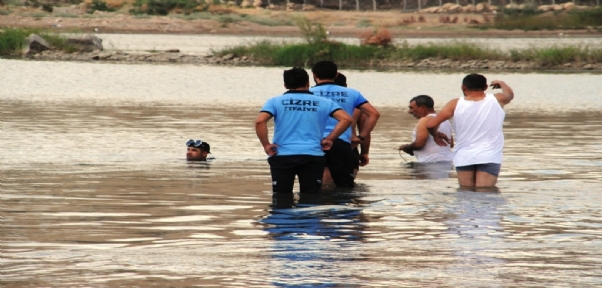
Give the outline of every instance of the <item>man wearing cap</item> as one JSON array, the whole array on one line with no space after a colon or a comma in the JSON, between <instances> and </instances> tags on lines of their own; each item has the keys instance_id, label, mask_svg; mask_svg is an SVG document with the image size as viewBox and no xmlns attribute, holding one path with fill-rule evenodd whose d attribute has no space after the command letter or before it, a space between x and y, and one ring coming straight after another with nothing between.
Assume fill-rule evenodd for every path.
<instances>
[{"instance_id":1,"label":"man wearing cap","mask_svg":"<svg viewBox=\"0 0 602 288\"><path fill-rule=\"evenodd\" d=\"M296 175L299 179L300 193L316 194L320 192L325 162L324 151L330 149L333 143L350 125L352 121L351 117L334 102L314 95L309 90L309 75L303 68L294 68L284 71L283 75L285 87L288 91L282 95L271 98L265 103L255 121L256 134L264 149L265 153L269 156L268 160L272 179L273 193L292 193ZM267 122L274 117L274 132L272 144L270 143ZM335 118L337 123L329 133L325 133L326 124L329 118Z\"/></svg>"},{"instance_id":2,"label":"man wearing cap","mask_svg":"<svg viewBox=\"0 0 602 288\"><path fill-rule=\"evenodd\" d=\"M186 157L187 161L207 161L207 155L210 154L210 145L206 142L201 141L203 140L195 140L191 139L186 142L187 150Z\"/></svg>"}]
</instances>

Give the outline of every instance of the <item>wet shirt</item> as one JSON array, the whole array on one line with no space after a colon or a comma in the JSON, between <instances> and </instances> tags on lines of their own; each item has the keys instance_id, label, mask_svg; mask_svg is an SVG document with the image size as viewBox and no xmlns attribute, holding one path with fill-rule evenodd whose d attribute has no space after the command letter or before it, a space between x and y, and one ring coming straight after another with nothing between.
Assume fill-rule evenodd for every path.
<instances>
[{"instance_id":1,"label":"wet shirt","mask_svg":"<svg viewBox=\"0 0 602 288\"><path fill-rule=\"evenodd\" d=\"M322 83L310 88L310 90L314 95L332 100L351 116L355 108L358 108L362 105L368 102L360 92L354 89L337 85L333 83ZM336 119L332 118L328 120L326 128L324 132L324 137L328 135L334 128L338 122ZM352 130L350 126L338 139L351 143Z\"/></svg>"},{"instance_id":2,"label":"wet shirt","mask_svg":"<svg viewBox=\"0 0 602 288\"><path fill-rule=\"evenodd\" d=\"M414 150L414 155L417 159L417 162L423 163L446 162L452 162L453 158L453 154L449 146L439 146L434 140L433 136L429 134L426 142L424 147L418 150ZM450 122L446 120L439 125L438 131L446 134L450 140L452 136L452 127ZM417 132L415 127L412 134L413 141L416 141ZM438 114L433 113L427 115L427 117L431 116L434 117Z\"/></svg>"},{"instance_id":3,"label":"wet shirt","mask_svg":"<svg viewBox=\"0 0 602 288\"><path fill-rule=\"evenodd\" d=\"M298 155L324 156L321 144L328 119L330 119L334 112L341 109L337 104L330 100L315 96L310 91L289 91L282 95L274 97L268 100L261 109L261 112L268 113L274 117L274 134L272 143L277 145L277 156Z\"/></svg>"}]
</instances>

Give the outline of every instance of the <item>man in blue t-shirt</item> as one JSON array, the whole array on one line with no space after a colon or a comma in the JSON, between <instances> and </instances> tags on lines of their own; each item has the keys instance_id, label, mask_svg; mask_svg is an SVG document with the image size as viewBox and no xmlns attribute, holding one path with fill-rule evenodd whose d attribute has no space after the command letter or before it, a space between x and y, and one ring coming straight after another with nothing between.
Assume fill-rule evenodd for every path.
<instances>
[{"instance_id":1,"label":"man in blue t-shirt","mask_svg":"<svg viewBox=\"0 0 602 288\"><path fill-rule=\"evenodd\" d=\"M338 139L334 141L332 148L326 152L326 165L325 174L330 174L336 186L343 187L354 187L354 170L356 166L356 158L351 146L351 142L360 143L364 140L369 139L371 131L373 130L380 115L378 111L368 102L360 92L354 89L337 85L334 81L338 73L336 64L331 61L321 61L314 64L312 68L313 76L317 85L309 89L314 95L332 100L350 115L353 115L354 109L357 108L367 117L363 123L363 128L357 136L352 134L352 129L348 128ZM360 154L360 161L366 166L369 162L369 143L365 143L368 145L362 145L362 150ZM327 123L325 133L329 133L334 128L337 123L334 119L330 119Z\"/></svg>"},{"instance_id":2,"label":"man in blue t-shirt","mask_svg":"<svg viewBox=\"0 0 602 288\"><path fill-rule=\"evenodd\" d=\"M334 141L350 126L352 121L351 117L334 102L314 95L309 90L309 76L303 68L293 68L284 71L283 75L285 88L289 90L282 95L271 98L265 103L256 120L256 133L265 151L270 156L268 160L272 177L273 193L292 193L295 176L299 177L300 193L319 193L325 164L324 153L332 147ZM274 131L273 142L269 143L267 122L274 117ZM335 119L336 124L325 134L326 123L331 117Z\"/></svg>"}]
</instances>

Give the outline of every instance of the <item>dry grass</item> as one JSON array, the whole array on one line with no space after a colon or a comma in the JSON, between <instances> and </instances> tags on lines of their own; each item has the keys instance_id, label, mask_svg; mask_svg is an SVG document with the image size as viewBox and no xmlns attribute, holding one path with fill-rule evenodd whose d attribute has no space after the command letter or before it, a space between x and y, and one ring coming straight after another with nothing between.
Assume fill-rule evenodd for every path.
<instances>
[{"instance_id":1,"label":"dry grass","mask_svg":"<svg viewBox=\"0 0 602 288\"><path fill-rule=\"evenodd\" d=\"M387 28L382 27L372 31L368 31L361 34L359 38L360 38L361 45L382 46L388 46L392 44L392 38L391 34Z\"/></svg>"}]
</instances>

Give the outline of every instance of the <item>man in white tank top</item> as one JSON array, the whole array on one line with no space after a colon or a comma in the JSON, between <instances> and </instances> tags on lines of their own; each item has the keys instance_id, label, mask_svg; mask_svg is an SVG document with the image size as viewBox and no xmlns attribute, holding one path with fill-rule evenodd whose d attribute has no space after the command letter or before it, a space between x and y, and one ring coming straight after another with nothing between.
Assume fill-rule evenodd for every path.
<instances>
[{"instance_id":1,"label":"man in white tank top","mask_svg":"<svg viewBox=\"0 0 602 288\"><path fill-rule=\"evenodd\" d=\"M452 162L453 158L453 154L450 148L453 148L453 144L452 127L450 121L444 121L439 127L439 131L445 134L451 141L451 146L440 146L436 144L433 138L429 133L427 129L427 123L437 115L434 106L434 101L430 96L424 95L419 95L410 100L408 113L412 115L419 120L413 131L412 136L413 143L402 145L398 149L417 158L417 162L421 163Z\"/></svg>"},{"instance_id":2,"label":"man in white tank top","mask_svg":"<svg viewBox=\"0 0 602 288\"><path fill-rule=\"evenodd\" d=\"M456 168L459 185L465 187L492 187L496 184L502 162L504 138L502 129L505 116L503 107L514 98L514 91L503 81L495 80L491 82L491 87L495 89L502 88L502 93L488 94L484 93L488 87L486 78L479 74L471 74L464 77L461 88L465 97L450 100L442 109L439 114L427 123L427 128L437 144L444 145L449 142L445 134L438 131L440 124L453 117L456 140L453 162Z\"/></svg>"}]
</instances>

